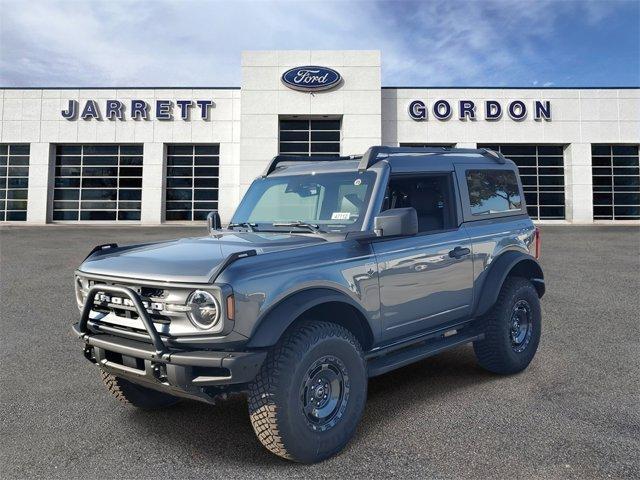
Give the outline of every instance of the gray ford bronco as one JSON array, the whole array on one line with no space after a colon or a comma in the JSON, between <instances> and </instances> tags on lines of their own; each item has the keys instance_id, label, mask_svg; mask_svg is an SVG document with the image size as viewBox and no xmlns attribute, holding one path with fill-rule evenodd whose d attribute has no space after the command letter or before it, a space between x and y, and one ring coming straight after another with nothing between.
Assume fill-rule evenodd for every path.
<instances>
[{"instance_id":1,"label":"gray ford bronco","mask_svg":"<svg viewBox=\"0 0 640 480\"><path fill-rule=\"evenodd\" d=\"M317 462L339 452L354 434L365 407L368 379L471 341L480 366L495 374L514 374L526 368L537 350L541 333L540 299L546 290L539 261L540 235L528 216L516 164L491 150L371 147L362 157L274 157L263 175L252 183L227 228L221 228L217 212L209 214L207 236L136 245L107 244L95 247L75 273L76 298L82 316L73 329L84 344L84 356L99 367L106 387L119 399L140 408L166 407L185 397L210 403L233 392L247 394L250 420L260 442L274 454L299 462Z\"/></svg>"}]
</instances>

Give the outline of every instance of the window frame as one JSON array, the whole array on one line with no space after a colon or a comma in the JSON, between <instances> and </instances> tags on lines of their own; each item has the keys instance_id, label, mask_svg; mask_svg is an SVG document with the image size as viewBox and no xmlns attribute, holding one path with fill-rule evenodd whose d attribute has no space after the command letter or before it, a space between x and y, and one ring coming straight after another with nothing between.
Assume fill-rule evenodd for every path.
<instances>
[{"instance_id":1,"label":"window frame","mask_svg":"<svg viewBox=\"0 0 640 480\"><path fill-rule=\"evenodd\" d=\"M56 223L119 224L136 224L141 222L142 214L142 184L144 173L144 146L140 143L99 143L61 143L55 145L54 174L54 180L51 209L51 222ZM83 198L83 192L96 192L114 189L116 195L114 200ZM84 179L106 179L115 181L115 186L86 186L82 184ZM113 219L83 219L83 212L105 212L115 214ZM117 175L89 175L85 173L85 168L104 169L115 169ZM64 191L77 191L78 199L56 199L56 193ZM113 203L113 208L83 207L83 202L106 203ZM58 179L69 179L78 180L78 186L56 186ZM122 186L120 181L129 179L140 180L140 187ZM122 193L129 191L139 193L140 199L133 199L121 198ZM58 212L75 212L75 218L55 218ZM58 170L78 168L78 175L58 174ZM134 219L119 218L121 212L133 212L139 217ZM116 157L116 165L100 164L104 157ZM122 163L122 159L127 157L134 157L140 162L135 164ZM116 148L116 153L99 152L101 147ZM63 161L66 157L78 159L79 163L67 164ZM140 169L140 175L131 175L131 168ZM137 204L138 208L127 208L120 204ZM126 150L131 147L139 149L140 153L132 153ZM56 207L56 202L61 204L68 203L69 205L60 206ZM127 170L120 175L122 168Z\"/></svg>"},{"instance_id":2,"label":"window frame","mask_svg":"<svg viewBox=\"0 0 640 480\"><path fill-rule=\"evenodd\" d=\"M346 228L334 231L324 231L323 234L329 234L338 233L345 234L351 232L363 231L363 229L373 229L368 223L373 223L370 213L372 212L372 204L379 193L378 189L381 181L381 176L380 172L373 169L368 169L365 173L367 176L371 171L372 181L370 189L366 195L363 203L366 205L357 221L350 224ZM254 180L240 202L231 219L231 223L237 223L249 221L250 215L243 210L248 207L249 198L248 193L257 183L266 179L275 179L295 177L314 177L305 172L296 172L292 173L282 172L277 173L263 178L259 177ZM264 231L275 232L287 232L291 231L291 227L278 227L265 229L263 226L272 227L272 222L266 222L256 221L258 232ZM352 174L357 174L357 170L344 170L338 171L317 172L317 175L343 173ZM318 222L323 231L329 224L323 224ZM239 215L245 215L245 218L238 218ZM364 228L365 224L369 227Z\"/></svg>"},{"instance_id":3,"label":"window frame","mask_svg":"<svg viewBox=\"0 0 640 480\"><path fill-rule=\"evenodd\" d=\"M0 156L4 157L4 161L0 163L0 170L3 172L0 175L0 191L2 191L2 195L0 195L0 223L11 222L21 223L28 221L28 201L29 177L31 158L31 153L30 144L20 143L0 143L0 147L3 147L0 152ZM25 180L25 186L15 187L10 185L10 180L16 179ZM7 208L10 202L20 203L24 202L24 208ZM26 164L22 163L13 164L12 160L17 160L16 157L26 157ZM26 175L21 174L19 175L13 174L12 169L22 169L26 170ZM24 198L15 198L12 192L24 192ZM25 149L26 153L18 151L16 154L13 149Z\"/></svg>"},{"instance_id":4,"label":"window frame","mask_svg":"<svg viewBox=\"0 0 640 480\"><path fill-rule=\"evenodd\" d=\"M278 154L284 156L337 157L341 155L342 147L342 118L317 118L313 117L297 118L290 118L281 116L278 120ZM313 134L319 132L329 132L338 134L338 140L313 140ZM307 133L307 140L283 140L282 135L283 132L302 133ZM313 152L313 146L318 144L337 145L338 149L337 152ZM339 128L335 129L314 129L311 125L315 122L319 123L328 122L337 122ZM306 122L306 129L282 129L283 122ZM306 149L298 151L288 152L282 152L282 145L306 145Z\"/></svg>"},{"instance_id":5,"label":"window frame","mask_svg":"<svg viewBox=\"0 0 640 480\"><path fill-rule=\"evenodd\" d=\"M166 145L165 166L165 183L163 195L163 222L168 223L183 223L202 222L206 221L206 214L214 210L219 210L220 202L220 143L170 143ZM190 190L190 200L182 200L170 198L174 192ZM190 186L170 186L171 181L177 179L190 179ZM215 193L216 200L206 199L198 199L196 193L201 195L210 191ZM189 219L168 218L175 212L189 212ZM190 169L192 173L188 176L174 175L175 170L169 169ZM197 186L198 180L205 181L217 181L216 187L206 186ZM205 168L217 168L217 175L207 175L199 173ZM198 164L198 161L204 158L216 159L213 164ZM190 204L190 209L168 208L181 203ZM212 148L218 153L198 153L199 148ZM215 207L196 208L196 205L203 203L215 203ZM170 161L185 161L183 165L170 165ZM204 218L196 218L201 212L205 213ZM187 148L191 153L185 153Z\"/></svg>"},{"instance_id":6,"label":"window frame","mask_svg":"<svg viewBox=\"0 0 640 480\"><path fill-rule=\"evenodd\" d=\"M457 181L459 188L464 222L473 222L491 219L527 215L527 207L522 184L516 167L508 164L495 164L491 165L483 164L456 164L455 166ZM511 171L515 176L521 200L521 205L520 209L482 215L474 215L471 210L470 201L470 196L466 177L469 170L504 171Z\"/></svg>"},{"instance_id":7,"label":"window frame","mask_svg":"<svg viewBox=\"0 0 640 480\"><path fill-rule=\"evenodd\" d=\"M414 236L421 236L438 234L455 231L459 230L463 217L463 212L461 206L461 197L459 188L456 180L454 171L434 170L431 171L390 173L385 183L382 193L382 198L384 199L389 184L393 179L400 178L418 178L439 176L440 177L446 177L449 183L450 191L450 200L455 205L451 213L452 217L452 227L440 230L420 231ZM376 215L382 213L382 206L385 200L382 200L382 204ZM394 239L392 237L380 237L380 240Z\"/></svg>"},{"instance_id":8,"label":"window frame","mask_svg":"<svg viewBox=\"0 0 640 480\"><path fill-rule=\"evenodd\" d=\"M640 203L623 203L615 201L618 195L630 194L640 196L640 184L634 189L630 186L617 184L616 179L631 178L640 179L640 174L634 173L627 175L620 173L620 169L636 169L640 168L638 161L640 154L640 145L636 144L591 144L591 162L592 198L593 204L592 221L596 223L603 222L636 221L640 220ZM638 215L631 215L617 214L617 209L627 207L639 209ZM616 166L615 160L622 159L635 159L635 165ZM615 147L629 147L634 149L634 153L614 153ZM600 179L610 179L610 188L595 182ZM607 159L609 163L605 166L595 164L594 159ZM598 200L599 196L611 195L611 201L607 203ZM599 213L605 209L609 209L611 213L604 214ZM602 152L606 147L607 153Z\"/></svg>"},{"instance_id":9,"label":"window frame","mask_svg":"<svg viewBox=\"0 0 640 480\"><path fill-rule=\"evenodd\" d=\"M535 199L534 203L529 203L527 212L532 219L538 221L562 221L567 220L568 211L567 202L567 186L565 152L566 145L557 143L520 143L486 144L480 143L477 148L488 148L501 153L516 164L525 196L531 196ZM548 195L562 195L562 204L543 201ZM561 165L543 165L542 158L555 158L561 160ZM561 208L563 213L561 216L555 215L541 214L544 210ZM535 158L535 164L529 165L522 164L524 158ZM558 178L562 178L562 185L547 183L543 183ZM517 148L529 148L533 150L529 153L517 152ZM547 148L560 149L561 153L549 153ZM555 173L549 173L549 170L555 170ZM529 182L535 178L534 184Z\"/></svg>"}]
</instances>

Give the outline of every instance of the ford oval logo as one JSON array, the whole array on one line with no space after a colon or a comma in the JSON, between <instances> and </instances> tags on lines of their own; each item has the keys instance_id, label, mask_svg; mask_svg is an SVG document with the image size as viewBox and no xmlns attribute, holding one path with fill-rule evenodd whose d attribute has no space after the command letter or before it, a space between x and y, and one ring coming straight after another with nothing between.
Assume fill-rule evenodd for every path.
<instances>
[{"instance_id":1,"label":"ford oval logo","mask_svg":"<svg viewBox=\"0 0 640 480\"><path fill-rule=\"evenodd\" d=\"M342 78L338 72L329 68L318 66L303 66L296 67L286 71L282 76L282 82L289 88L302 91L320 91L332 88L339 84Z\"/></svg>"}]
</instances>

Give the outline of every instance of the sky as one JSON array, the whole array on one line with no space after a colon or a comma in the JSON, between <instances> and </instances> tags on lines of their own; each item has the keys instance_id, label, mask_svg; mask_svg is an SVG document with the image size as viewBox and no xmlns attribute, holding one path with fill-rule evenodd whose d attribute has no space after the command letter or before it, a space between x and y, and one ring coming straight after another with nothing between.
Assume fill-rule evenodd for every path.
<instances>
[{"instance_id":1,"label":"sky","mask_svg":"<svg viewBox=\"0 0 640 480\"><path fill-rule=\"evenodd\" d=\"M376 49L382 52L382 86L493 86L556 87L640 86L640 0L567 1L545 0L464 1L460 0L408 1L249 1L57 0L0 0L0 87L49 87L240 86L240 52L246 50L305 49Z\"/></svg>"}]
</instances>

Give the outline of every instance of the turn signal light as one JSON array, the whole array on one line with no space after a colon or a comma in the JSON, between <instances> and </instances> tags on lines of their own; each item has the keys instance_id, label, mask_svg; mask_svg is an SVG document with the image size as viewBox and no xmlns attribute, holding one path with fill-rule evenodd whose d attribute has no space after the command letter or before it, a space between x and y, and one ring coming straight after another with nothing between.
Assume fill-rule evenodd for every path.
<instances>
[{"instance_id":1,"label":"turn signal light","mask_svg":"<svg viewBox=\"0 0 640 480\"><path fill-rule=\"evenodd\" d=\"M233 294L226 297L226 304L227 318L230 320L234 320L235 316L235 302Z\"/></svg>"},{"instance_id":2,"label":"turn signal light","mask_svg":"<svg viewBox=\"0 0 640 480\"><path fill-rule=\"evenodd\" d=\"M534 255L536 259L540 259L541 255L541 233L540 229L536 226L534 233L534 249L535 255Z\"/></svg>"}]
</instances>

